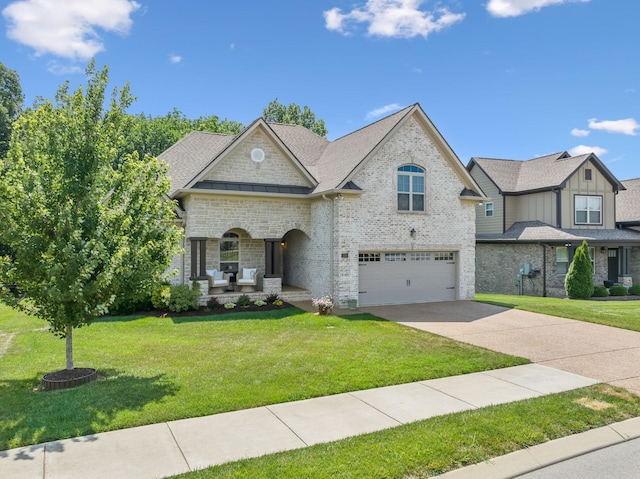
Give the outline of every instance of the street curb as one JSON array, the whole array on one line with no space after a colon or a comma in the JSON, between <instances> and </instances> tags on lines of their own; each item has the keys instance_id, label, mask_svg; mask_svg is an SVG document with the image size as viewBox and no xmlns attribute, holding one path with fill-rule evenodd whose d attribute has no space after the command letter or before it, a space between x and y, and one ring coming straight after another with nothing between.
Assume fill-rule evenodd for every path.
<instances>
[{"instance_id":1,"label":"street curb","mask_svg":"<svg viewBox=\"0 0 640 479\"><path fill-rule=\"evenodd\" d=\"M553 440L491 459L487 461L458 469L443 474L436 477L443 479L509 479L579 456L633 439L640 438L640 417L627 420L569 436Z\"/></svg>"}]
</instances>

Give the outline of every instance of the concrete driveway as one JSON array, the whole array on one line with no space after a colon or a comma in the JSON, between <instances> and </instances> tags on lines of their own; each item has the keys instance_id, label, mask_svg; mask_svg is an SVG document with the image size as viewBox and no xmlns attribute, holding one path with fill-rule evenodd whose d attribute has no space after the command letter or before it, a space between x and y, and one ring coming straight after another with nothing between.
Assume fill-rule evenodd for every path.
<instances>
[{"instance_id":1,"label":"concrete driveway","mask_svg":"<svg viewBox=\"0 0 640 479\"><path fill-rule=\"evenodd\" d=\"M473 301L444 302L358 308L358 309L405 325L496 351L527 358L532 361L625 388L640 395L640 333L596 324L494 306Z\"/></svg>"}]
</instances>

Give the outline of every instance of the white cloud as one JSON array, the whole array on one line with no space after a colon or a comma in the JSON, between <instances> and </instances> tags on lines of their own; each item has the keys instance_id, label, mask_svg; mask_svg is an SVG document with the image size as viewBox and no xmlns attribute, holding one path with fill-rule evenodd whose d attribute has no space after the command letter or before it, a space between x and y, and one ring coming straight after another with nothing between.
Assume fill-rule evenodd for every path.
<instances>
[{"instance_id":1,"label":"white cloud","mask_svg":"<svg viewBox=\"0 0 640 479\"><path fill-rule=\"evenodd\" d=\"M581 137L585 137L589 135L591 131L582 129L575 128L571 130L571 134L572 136Z\"/></svg>"},{"instance_id":2,"label":"white cloud","mask_svg":"<svg viewBox=\"0 0 640 479\"><path fill-rule=\"evenodd\" d=\"M569 150L569 152L572 156L576 156L585 154L594 153L599 157L609 152L606 149L596 146L579 145Z\"/></svg>"},{"instance_id":3,"label":"white cloud","mask_svg":"<svg viewBox=\"0 0 640 479\"><path fill-rule=\"evenodd\" d=\"M618 133L628 135L635 136L640 128L640 124L637 123L635 119L631 118L609 121L598 121L594 118L589 120L589 128L596 130L602 130L611 133Z\"/></svg>"},{"instance_id":4,"label":"white cloud","mask_svg":"<svg viewBox=\"0 0 640 479\"><path fill-rule=\"evenodd\" d=\"M9 4L2 12L8 23L7 36L13 40L33 48L37 55L51 54L61 57L85 60L104 50L104 44L95 29L126 35L132 26L131 14L139 8L140 4L132 0L21 0Z\"/></svg>"},{"instance_id":5,"label":"white cloud","mask_svg":"<svg viewBox=\"0 0 640 479\"><path fill-rule=\"evenodd\" d=\"M381 117L391 112L396 111L402 109L402 106L396 103L393 103L373 110L367 113L366 118L368 120Z\"/></svg>"},{"instance_id":6,"label":"white cloud","mask_svg":"<svg viewBox=\"0 0 640 479\"><path fill-rule=\"evenodd\" d=\"M408 38L419 36L427 37L431 32L436 32L463 20L465 13L452 13L446 8L439 8L433 11L427 11L418 9L425 0L368 0L365 5L360 8L355 8L349 12L343 14L340 8L335 7L323 12L325 20L325 27L330 30L337 31L346 35L350 34L349 27L353 24L363 23L368 24L368 34L374 36Z\"/></svg>"},{"instance_id":7,"label":"white cloud","mask_svg":"<svg viewBox=\"0 0 640 479\"><path fill-rule=\"evenodd\" d=\"M486 7L490 14L496 17L513 17L522 15L528 13L538 11L543 8L552 5L580 2L583 3L589 2L591 0L491 0L487 3Z\"/></svg>"},{"instance_id":8,"label":"white cloud","mask_svg":"<svg viewBox=\"0 0 640 479\"><path fill-rule=\"evenodd\" d=\"M181 63L182 61L182 57L178 55L172 54L171 55L170 53L169 58L170 63L174 64Z\"/></svg>"}]
</instances>

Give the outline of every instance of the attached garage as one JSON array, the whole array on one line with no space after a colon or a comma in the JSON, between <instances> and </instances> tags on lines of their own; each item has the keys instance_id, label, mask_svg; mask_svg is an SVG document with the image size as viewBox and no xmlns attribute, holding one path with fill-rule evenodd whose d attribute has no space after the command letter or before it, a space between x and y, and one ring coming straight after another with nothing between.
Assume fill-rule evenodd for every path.
<instances>
[{"instance_id":1,"label":"attached garage","mask_svg":"<svg viewBox=\"0 0 640 479\"><path fill-rule=\"evenodd\" d=\"M457 276L456 253L451 251L438 252L428 251L409 251L405 252L359 252L359 306L367 306L414 303L436 301L448 301L457 299Z\"/></svg>"}]
</instances>

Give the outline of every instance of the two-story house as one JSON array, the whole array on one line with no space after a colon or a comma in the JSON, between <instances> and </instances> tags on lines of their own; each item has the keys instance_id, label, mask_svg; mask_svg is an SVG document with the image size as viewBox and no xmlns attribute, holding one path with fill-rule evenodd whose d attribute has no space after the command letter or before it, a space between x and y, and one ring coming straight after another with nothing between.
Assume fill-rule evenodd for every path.
<instances>
[{"instance_id":1,"label":"two-story house","mask_svg":"<svg viewBox=\"0 0 640 479\"><path fill-rule=\"evenodd\" d=\"M634 230L627 224L616 221L618 195L626 188L594 154L575 156L563 152L523 161L472 157L466 168L490 199L476 208L476 288L477 292L565 297L564 280L575 250L585 239L588 243L594 272L594 283L599 285L617 283L629 285L633 282L640 282L640 232Z\"/></svg>"},{"instance_id":2,"label":"two-story house","mask_svg":"<svg viewBox=\"0 0 640 479\"><path fill-rule=\"evenodd\" d=\"M168 173L172 183L170 198L177 201L179 221L184 229L184 253L174 258L175 282L186 283L197 279L206 289L209 272L224 272L231 280L224 295L239 294L232 280L245 270L258 272L254 295L277 294L288 300L331 295L339 306L355 301L360 305L396 304L474 298L475 274L475 203L487 199L418 103L331 142L298 125L271 124L259 117L237 136L193 131L158 157L169 165Z\"/></svg>"}]
</instances>

